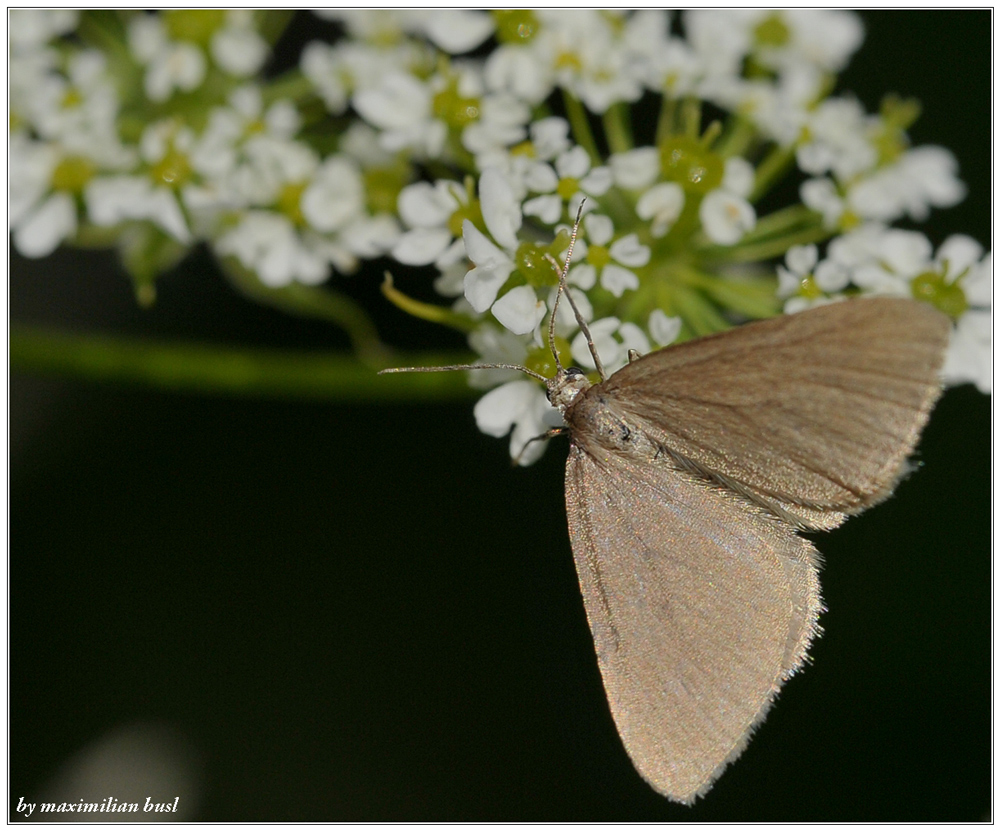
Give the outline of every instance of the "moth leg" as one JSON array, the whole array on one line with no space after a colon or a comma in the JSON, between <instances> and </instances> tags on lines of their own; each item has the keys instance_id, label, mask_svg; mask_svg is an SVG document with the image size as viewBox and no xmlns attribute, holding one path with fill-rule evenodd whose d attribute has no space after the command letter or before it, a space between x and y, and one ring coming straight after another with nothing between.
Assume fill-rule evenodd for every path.
<instances>
[{"instance_id":1,"label":"moth leg","mask_svg":"<svg viewBox=\"0 0 1000 831\"><path fill-rule=\"evenodd\" d=\"M634 362L642 357L642 356L637 350L633 349L628 349L628 359L629 363Z\"/></svg>"},{"instance_id":2,"label":"moth leg","mask_svg":"<svg viewBox=\"0 0 1000 831\"><path fill-rule=\"evenodd\" d=\"M527 441L518 454L516 458L512 459L512 467L518 467L521 458L527 449L533 442L541 440L547 440L564 433L568 432L568 428L564 427L556 427L548 430L543 434L533 437Z\"/></svg>"}]
</instances>

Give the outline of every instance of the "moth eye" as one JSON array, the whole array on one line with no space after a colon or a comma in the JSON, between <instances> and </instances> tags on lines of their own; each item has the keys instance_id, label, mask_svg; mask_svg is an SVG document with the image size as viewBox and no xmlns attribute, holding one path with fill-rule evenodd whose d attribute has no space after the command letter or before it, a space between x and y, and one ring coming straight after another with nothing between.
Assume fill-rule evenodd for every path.
<instances>
[{"instance_id":1,"label":"moth eye","mask_svg":"<svg viewBox=\"0 0 1000 831\"><path fill-rule=\"evenodd\" d=\"M583 370L579 368L575 367L570 367L565 370L567 376L581 376L585 374Z\"/></svg>"}]
</instances>

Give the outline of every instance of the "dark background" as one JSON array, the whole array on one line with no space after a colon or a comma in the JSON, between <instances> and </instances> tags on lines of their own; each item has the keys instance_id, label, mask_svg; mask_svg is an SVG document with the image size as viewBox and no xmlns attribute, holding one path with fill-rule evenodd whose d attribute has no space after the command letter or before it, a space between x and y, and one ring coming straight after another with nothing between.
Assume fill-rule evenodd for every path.
<instances>
[{"instance_id":1,"label":"dark background","mask_svg":"<svg viewBox=\"0 0 1000 831\"><path fill-rule=\"evenodd\" d=\"M9 744L11 800L35 795L70 755L123 724L155 722L181 734L200 760L201 799L195 817L204 820L977 820L991 817L991 650L990 399L967 386L947 391L923 437L920 470L885 504L816 541L825 557L823 635L811 650L815 662L789 684L745 753L693 809L674 805L654 793L631 768L606 705L569 549L563 503L564 446L556 442L534 468L510 469L505 443L479 434L469 404L363 406L179 394L134 387L13 375L10 379ZM885 91L917 96L925 113L911 131L915 144L941 144L954 150L970 195L958 208L936 213L924 229L936 245L957 231L990 245L990 12L880 12L864 14L867 41L841 82L873 111ZM338 332L252 305L231 292L203 252L161 280L156 307L138 310L123 272L110 255L64 251L38 262L11 255L10 308L12 321L223 343L333 349L343 344ZM341 281L377 313L381 332L395 346L458 345L387 307L377 294L377 272ZM314 35L308 16L295 24L290 36Z\"/></svg>"}]
</instances>

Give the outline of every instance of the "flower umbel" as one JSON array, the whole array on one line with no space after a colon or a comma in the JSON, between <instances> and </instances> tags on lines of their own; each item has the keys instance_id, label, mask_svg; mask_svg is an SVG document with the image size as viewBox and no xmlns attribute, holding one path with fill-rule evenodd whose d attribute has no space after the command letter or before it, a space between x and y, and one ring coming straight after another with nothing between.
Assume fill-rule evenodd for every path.
<instances>
[{"instance_id":1,"label":"flower umbel","mask_svg":"<svg viewBox=\"0 0 1000 831\"><path fill-rule=\"evenodd\" d=\"M13 245L25 257L44 257L61 244L118 246L142 302L153 302L156 280L197 244L206 243L235 287L260 300L332 320L363 340L372 329L358 307L331 303L337 281L378 257L429 271L424 301L394 290L385 294L409 313L453 327L485 361L522 364L544 376L551 361L544 332L577 209L586 206L567 287L609 371L626 363L629 353L864 293L905 296L934 305L955 322L944 380L990 389L991 254L963 234L934 242L915 225L966 196L955 157L942 146L912 146L907 131L920 113L917 102L888 95L876 114L836 89L836 77L863 42L860 18L845 11L692 11L674 19L662 11L332 11L316 13L341 36L307 44L293 69L268 77L271 48L289 19L283 11L188 10L158 12L12 11L10 18L10 217ZM559 422L535 380L477 373L472 385L490 389L474 408L478 426L489 435L511 435L511 454L524 464L538 457L545 443L527 441ZM563 307L553 325L560 354L591 370L594 364L576 316Z\"/></svg>"}]
</instances>

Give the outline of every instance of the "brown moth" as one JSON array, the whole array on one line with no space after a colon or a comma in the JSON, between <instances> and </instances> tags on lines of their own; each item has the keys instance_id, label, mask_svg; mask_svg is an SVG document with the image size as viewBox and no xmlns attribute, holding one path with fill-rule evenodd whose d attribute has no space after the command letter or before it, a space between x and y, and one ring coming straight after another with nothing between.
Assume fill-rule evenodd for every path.
<instances>
[{"instance_id":1,"label":"brown moth","mask_svg":"<svg viewBox=\"0 0 1000 831\"><path fill-rule=\"evenodd\" d=\"M550 402L561 412L571 439L564 486L571 546L607 696L621 739L637 770L658 793L688 805L707 791L726 766L740 754L786 680L803 665L821 610L817 551L797 530L827 530L887 497L902 474L941 389L938 375L949 339L950 320L930 306L907 299L865 297L746 325L639 357L607 378L580 312L576 315L602 379L593 386L581 369L560 366L551 321L548 336L559 371L549 380L523 367L492 365L394 369L387 372L510 367L545 381ZM570 247L555 304L564 293Z\"/></svg>"}]
</instances>

